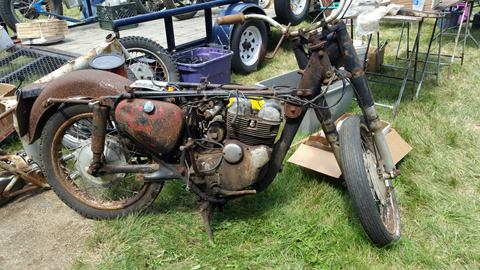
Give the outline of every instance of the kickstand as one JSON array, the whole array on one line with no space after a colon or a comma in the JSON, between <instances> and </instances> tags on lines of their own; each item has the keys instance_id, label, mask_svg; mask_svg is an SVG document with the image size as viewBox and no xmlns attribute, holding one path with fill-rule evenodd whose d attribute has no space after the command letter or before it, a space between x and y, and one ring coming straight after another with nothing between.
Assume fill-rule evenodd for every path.
<instances>
[{"instance_id":1,"label":"kickstand","mask_svg":"<svg viewBox=\"0 0 480 270\"><path fill-rule=\"evenodd\" d=\"M215 204L211 204L210 202L206 201L202 201L198 203L202 203L200 207L200 211L203 220L207 235L208 235L210 243L213 243L214 239L210 224L210 221L213 215L213 213L217 205ZM208 207L210 207L210 209L208 213L207 212Z\"/></svg>"}]
</instances>

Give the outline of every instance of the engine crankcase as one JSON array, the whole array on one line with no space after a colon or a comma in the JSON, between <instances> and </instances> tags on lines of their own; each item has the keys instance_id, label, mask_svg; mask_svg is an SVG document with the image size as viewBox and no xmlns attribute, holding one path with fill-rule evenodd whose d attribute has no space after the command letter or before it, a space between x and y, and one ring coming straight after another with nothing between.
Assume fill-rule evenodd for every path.
<instances>
[{"instance_id":1,"label":"engine crankcase","mask_svg":"<svg viewBox=\"0 0 480 270\"><path fill-rule=\"evenodd\" d=\"M166 154L172 151L180 140L184 124L184 118L181 109L174 104L160 101L143 99L128 99L120 102L115 109L115 119L116 123L124 132L128 133L131 137L151 151L158 154Z\"/></svg>"},{"instance_id":2,"label":"engine crankcase","mask_svg":"<svg viewBox=\"0 0 480 270\"><path fill-rule=\"evenodd\" d=\"M234 163L230 163L225 160L221 163L218 171L220 178L220 187L225 190L235 191L242 190L251 186L257 181L261 170L269 161L271 157L272 148L264 145L249 146L237 140L226 140L224 145L235 144L242 148L243 156L240 161Z\"/></svg>"}]
</instances>

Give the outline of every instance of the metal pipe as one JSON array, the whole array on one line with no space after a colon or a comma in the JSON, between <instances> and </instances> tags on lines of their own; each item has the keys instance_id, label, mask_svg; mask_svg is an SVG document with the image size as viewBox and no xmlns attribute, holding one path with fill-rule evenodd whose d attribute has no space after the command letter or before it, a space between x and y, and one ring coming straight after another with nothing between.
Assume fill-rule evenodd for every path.
<instances>
[{"instance_id":1,"label":"metal pipe","mask_svg":"<svg viewBox=\"0 0 480 270\"><path fill-rule=\"evenodd\" d=\"M114 34L109 34L104 42L89 52L71 61L60 68L34 82L35 83L41 83L50 82L63 75L77 70L88 69L90 68L89 64L89 60L93 57L100 54L107 53L115 53L123 55L127 60L130 56L127 50L119 43Z\"/></svg>"}]
</instances>

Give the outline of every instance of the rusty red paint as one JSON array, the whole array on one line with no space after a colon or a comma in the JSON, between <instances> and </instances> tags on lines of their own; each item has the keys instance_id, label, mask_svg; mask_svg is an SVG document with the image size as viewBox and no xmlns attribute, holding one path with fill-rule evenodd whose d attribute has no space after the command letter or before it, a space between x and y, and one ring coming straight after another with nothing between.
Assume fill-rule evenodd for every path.
<instances>
[{"instance_id":1,"label":"rusty red paint","mask_svg":"<svg viewBox=\"0 0 480 270\"><path fill-rule=\"evenodd\" d=\"M115 110L115 120L120 128L146 147L156 153L165 154L171 152L179 141L184 124L184 118L181 109L177 106L170 103L160 101L141 99L124 100L119 103ZM147 102L151 102L154 106L154 110L150 113L145 112L143 105Z\"/></svg>"}]
</instances>

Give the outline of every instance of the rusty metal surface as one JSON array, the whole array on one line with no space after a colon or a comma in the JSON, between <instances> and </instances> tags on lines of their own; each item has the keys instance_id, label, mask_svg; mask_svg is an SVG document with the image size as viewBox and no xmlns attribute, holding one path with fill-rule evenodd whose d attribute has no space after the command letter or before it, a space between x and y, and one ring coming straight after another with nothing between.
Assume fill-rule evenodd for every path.
<instances>
[{"instance_id":1,"label":"rusty metal surface","mask_svg":"<svg viewBox=\"0 0 480 270\"><path fill-rule=\"evenodd\" d=\"M285 103L284 109L285 115L286 117L291 118L295 118L299 117L302 112L302 107L294 105L289 103Z\"/></svg>"},{"instance_id":2,"label":"rusty metal surface","mask_svg":"<svg viewBox=\"0 0 480 270\"><path fill-rule=\"evenodd\" d=\"M29 123L30 144L39 138L41 130L50 116L55 112L56 105L52 105L46 108L43 106L49 98L59 98L64 99L74 97L79 97L89 99L97 98L101 96L117 95L123 92L125 87L133 83L129 80L116 74L104 71L94 70L80 70L65 75L57 79L46 86L34 103L30 114Z\"/></svg>"},{"instance_id":3,"label":"rusty metal surface","mask_svg":"<svg viewBox=\"0 0 480 270\"><path fill-rule=\"evenodd\" d=\"M3 194L0 194L0 198L8 198L16 196L30 191L35 189L42 188L50 188L42 174L39 171L38 173L35 165L28 165L25 159L26 155L18 154L10 154L2 150L0 153L0 166L3 170L0 175L0 177L15 176L11 180L8 186L3 190ZM19 189L23 186L24 180L33 184L33 186L28 187L21 189ZM17 188L12 188L17 185L14 184L19 181L22 181L20 186Z\"/></svg>"},{"instance_id":4,"label":"rusty metal surface","mask_svg":"<svg viewBox=\"0 0 480 270\"><path fill-rule=\"evenodd\" d=\"M4 112L0 114L0 120L1 120L8 116L12 113L13 113L16 107L13 107L9 108Z\"/></svg>"},{"instance_id":5,"label":"rusty metal surface","mask_svg":"<svg viewBox=\"0 0 480 270\"><path fill-rule=\"evenodd\" d=\"M175 147L181 136L184 124L184 117L180 108L174 104L160 101L141 99L135 99L133 100L124 100L119 103L115 110L115 120L117 125L125 132L148 149L158 154L166 154L172 151ZM153 106L153 110L150 112L144 108L145 104Z\"/></svg>"},{"instance_id":6,"label":"rusty metal surface","mask_svg":"<svg viewBox=\"0 0 480 270\"><path fill-rule=\"evenodd\" d=\"M102 160L102 155L104 150L105 144L105 140L108 118L108 107L101 106L98 104L93 105L93 123L92 138L92 142L91 149L93 153L93 164L100 163Z\"/></svg>"}]
</instances>

